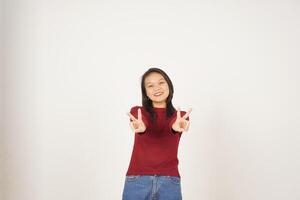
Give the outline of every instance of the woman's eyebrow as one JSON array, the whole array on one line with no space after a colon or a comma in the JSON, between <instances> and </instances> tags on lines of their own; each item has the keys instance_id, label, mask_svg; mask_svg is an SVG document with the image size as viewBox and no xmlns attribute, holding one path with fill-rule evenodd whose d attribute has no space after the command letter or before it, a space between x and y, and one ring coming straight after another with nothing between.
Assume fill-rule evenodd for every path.
<instances>
[{"instance_id":1,"label":"woman's eyebrow","mask_svg":"<svg viewBox=\"0 0 300 200\"><path fill-rule=\"evenodd\" d=\"M148 81L144 84L150 84L155 82ZM163 80L164 80L164 78L160 78L157 82Z\"/></svg>"}]
</instances>

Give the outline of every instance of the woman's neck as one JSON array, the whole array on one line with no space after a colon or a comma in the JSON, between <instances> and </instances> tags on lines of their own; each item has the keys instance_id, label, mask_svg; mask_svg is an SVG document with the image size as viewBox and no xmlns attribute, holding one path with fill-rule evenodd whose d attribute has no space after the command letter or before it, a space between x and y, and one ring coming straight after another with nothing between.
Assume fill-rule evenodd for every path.
<instances>
[{"instance_id":1,"label":"woman's neck","mask_svg":"<svg viewBox=\"0 0 300 200\"><path fill-rule=\"evenodd\" d=\"M166 108L166 102L156 102L158 103L154 102L152 103L154 108Z\"/></svg>"}]
</instances>

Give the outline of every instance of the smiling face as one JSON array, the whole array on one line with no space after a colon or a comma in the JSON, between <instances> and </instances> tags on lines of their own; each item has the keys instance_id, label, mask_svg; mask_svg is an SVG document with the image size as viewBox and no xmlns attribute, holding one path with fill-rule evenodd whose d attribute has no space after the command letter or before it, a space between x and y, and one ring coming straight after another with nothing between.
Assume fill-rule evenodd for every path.
<instances>
[{"instance_id":1,"label":"smiling face","mask_svg":"<svg viewBox=\"0 0 300 200\"><path fill-rule=\"evenodd\" d=\"M147 96L151 99L153 106L153 107L164 108L166 107L166 99L168 98L169 94L169 88L168 84L164 78L160 73L152 72L146 77L144 82Z\"/></svg>"}]
</instances>

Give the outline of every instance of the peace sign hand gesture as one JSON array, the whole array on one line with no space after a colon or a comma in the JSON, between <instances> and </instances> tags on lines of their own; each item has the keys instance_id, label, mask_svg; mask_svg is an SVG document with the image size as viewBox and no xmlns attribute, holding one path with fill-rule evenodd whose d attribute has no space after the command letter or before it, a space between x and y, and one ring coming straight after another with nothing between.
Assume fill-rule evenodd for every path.
<instances>
[{"instance_id":1,"label":"peace sign hand gesture","mask_svg":"<svg viewBox=\"0 0 300 200\"><path fill-rule=\"evenodd\" d=\"M143 121L142 122L142 117L141 110L142 109L138 108L138 119L135 118L131 113L127 113L131 120L130 125L131 129L136 133L141 133L145 131L146 129L146 127Z\"/></svg>"},{"instance_id":2,"label":"peace sign hand gesture","mask_svg":"<svg viewBox=\"0 0 300 200\"><path fill-rule=\"evenodd\" d=\"M172 126L172 129L177 132L179 132L188 131L190 123L187 119L192 110L191 108L187 111L183 117L181 117L181 112L179 107L178 106L177 112L177 116L175 121Z\"/></svg>"}]
</instances>

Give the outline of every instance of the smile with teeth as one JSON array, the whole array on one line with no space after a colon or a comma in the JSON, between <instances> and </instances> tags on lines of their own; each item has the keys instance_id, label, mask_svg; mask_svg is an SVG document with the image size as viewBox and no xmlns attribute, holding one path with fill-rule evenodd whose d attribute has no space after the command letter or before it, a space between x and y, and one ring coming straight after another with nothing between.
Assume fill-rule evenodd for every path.
<instances>
[{"instance_id":1,"label":"smile with teeth","mask_svg":"<svg viewBox=\"0 0 300 200\"><path fill-rule=\"evenodd\" d=\"M163 94L163 92L158 92L153 95L155 96L159 96Z\"/></svg>"}]
</instances>

